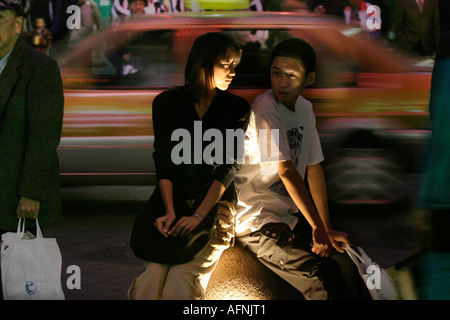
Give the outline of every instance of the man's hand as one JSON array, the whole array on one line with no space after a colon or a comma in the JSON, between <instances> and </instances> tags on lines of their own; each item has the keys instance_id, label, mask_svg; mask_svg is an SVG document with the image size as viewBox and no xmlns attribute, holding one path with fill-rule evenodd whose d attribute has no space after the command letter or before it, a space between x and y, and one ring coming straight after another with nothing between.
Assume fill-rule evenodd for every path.
<instances>
[{"instance_id":1,"label":"man's hand","mask_svg":"<svg viewBox=\"0 0 450 320\"><path fill-rule=\"evenodd\" d=\"M320 228L313 228L312 235L313 245L311 249L312 252L322 257L328 257L331 255L332 251L332 244L327 234L324 229Z\"/></svg>"},{"instance_id":2,"label":"man's hand","mask_svg":"<svg viewBox=\"0 0 450 320\"><path fill-rule=\"evenodd\" d=\"M331 242L333 246L338 252L343 253L346 251L343 249L343 245L345 244L349 246L351 245L350 241L347 234L343 232L333 230L328 232L329 237Z\"/></svg>"},{"instance_id":3,"label":"man's hand","mask_svg":"<svg viewBox=\"0 0 450 320\"><path fill-rule=\"evenodd\" d=\"M40 201L35 200L27 198L22 196L19 201L18 207L17 208L17 212L18 218L33 219L37 219L40 208Z\"/></svg>"}]
</instances>

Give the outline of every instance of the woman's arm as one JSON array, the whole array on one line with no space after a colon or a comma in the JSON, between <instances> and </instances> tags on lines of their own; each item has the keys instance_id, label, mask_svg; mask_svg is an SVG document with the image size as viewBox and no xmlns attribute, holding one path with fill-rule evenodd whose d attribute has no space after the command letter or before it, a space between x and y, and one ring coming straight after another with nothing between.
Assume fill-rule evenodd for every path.
<instances>
[{"instance_id":1,"label":"woman's arm","mask_svg":"<svg viewBox=\"0 0 450 320\"><path fill-rule=\"evenodd\" d=\"M214 207L221 198L226 189L224 185L220 182L218 180L214 180L209 189L206 195L195 212L193 216L185 216L180 219L168 233L168 235L179 236L183 236L188 234L194 230L200 223L209 213Z\"/></svg>"},{"instance_id":2,"label":"woman's arm","mask_svg":"<svg viewBox=\"0 0 450 320\"><path fill-rule=\"evenodd\" d=\"M165 215L156 219L155 224L158 231L166 237L169 235L168 231L171 225L176 218L173 202L173 185L171 181L167 179L161 179L158 183L160 190L161 195L164 205L166 213Z\"/></svg>"},{"instance_id":3,"label":"woman's arm","mask_svg":"<svg viewBox=\"0 0 450 320\"><path fill-rule=\"evenodd\" d=\"M172 120L170 112L171 108L167 107L170 105L170 93L165 92L159 95L154 99L152 109L152 114L154 134L154 151L153 155L156 172L156 177L158 185L164 205L166 214L155 221L155 225L158 231L166 237L168 236L168 230L176 217L174 208L173 197L173 188L172 175L174 170L171 158L171 136Z\"/></svg>"}]
</instances>

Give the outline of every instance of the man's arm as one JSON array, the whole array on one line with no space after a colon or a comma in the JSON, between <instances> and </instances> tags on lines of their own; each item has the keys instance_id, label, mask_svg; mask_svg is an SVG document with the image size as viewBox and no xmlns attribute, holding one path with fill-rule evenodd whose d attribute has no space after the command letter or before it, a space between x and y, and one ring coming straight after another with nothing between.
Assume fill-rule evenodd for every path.
<instances>
[{"instance_id":1,"label":"man's arm","mask_svg":"<svg viewBox=\"0 0 450 320\"><path fill-rule=\"evenodd\" d=\"M309 165L307 168L307 177L311 195L320 217L324 225L326 231L334 248L340 252L344 252L344 251L339 244L340 241L350 245L350 243L346 234L342 232L334 231L330 219L329 213L327 192L325 179L324 174L322 167L320 163L313 165Z\"/></svg>"},{"instance_id":2,"label":"man's arm","mask_svg":"<svg viewBox=\"0 0 450 320\"><path fill-rule=\"evenodd\" d=\"M40 202L46 200L48 191L48 187L54 170L57 170L57 156L56 151L60 141L63 117L64 101L61 76L57 64L53 59L42 63L34 70L29 84L30 90L27 100L27 145L19 183L18 192L21 196L17 209L18 216L26 218L37 218L40 206Z\"/></svg>"},{"instance_id":3,"label":"man's arm","mask_svg":"<svg viewBox=\"0 0 450 320\"><path fill-rule=\"evenodd\" d=\"M296 205L308 222L312 228L313 244L312 251L321 256L329 256L331 253L332 245L320 216L317 211L311 198L307 188L301 176L291 161L283 161L278 163L278 172L289 194Z\"/></svg>"}]
</instances>

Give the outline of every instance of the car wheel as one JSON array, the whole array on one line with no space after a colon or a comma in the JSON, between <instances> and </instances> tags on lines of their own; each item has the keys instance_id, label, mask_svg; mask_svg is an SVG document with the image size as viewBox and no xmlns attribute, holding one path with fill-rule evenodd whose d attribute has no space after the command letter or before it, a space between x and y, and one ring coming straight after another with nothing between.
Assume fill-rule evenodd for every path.
<instances>
[{"instance_id":1,"label":"car wheel","mask_svg":"<svg viewBox=\"0 0 450 320\"><path fill-rule=\"evenodd\" d=\"M329 157L328 164L324 165L324 170L327 181L328 197L332 203L341 204L358 204L362 205L369 204L387 205L391 204L398 203L405 197L407 188L404 171L405 167L399 154L394 150L385 146L387 145L370 132L364 131L359 131L348 137L342 144L340 148L336 149Z\"/></svg>"},{"instance_id":2,"label":"car wheel","mask_svg":"<svg viewBox=\"0 0 450 320\"><path fill-rule=\"evenodd\" d=\"M338 154L333 157L333 162L323 168L327 179L328 196L330 201L340 204L392 204L403 198L406 186L402 172L402 166L396 161L394 153L385 149L348 148L339 150Z\"/></svg>"}]
</instances>

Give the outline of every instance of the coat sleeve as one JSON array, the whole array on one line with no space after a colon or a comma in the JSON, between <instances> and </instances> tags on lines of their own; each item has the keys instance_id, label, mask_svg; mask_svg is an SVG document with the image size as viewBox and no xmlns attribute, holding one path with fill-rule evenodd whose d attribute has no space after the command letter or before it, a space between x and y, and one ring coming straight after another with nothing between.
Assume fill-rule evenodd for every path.
<instances>
[{"instance_id":1,"label":"coat sleeve","mask_svg":"<svg viewBox=\"0 0 450 320\"><path fill-rule=\"evenodd\" d=\"M61 136L64 107L64 99L62 83L60 72L56 62L51 59L45 59L33 70L29 82L27 98L27 113L26 124L27 136L25 155L20 176L18 188L18 194L35 200L44 201L46 198L51 179L59 172L57 149Z\"/></svg>"}]
</instances>

